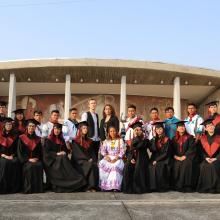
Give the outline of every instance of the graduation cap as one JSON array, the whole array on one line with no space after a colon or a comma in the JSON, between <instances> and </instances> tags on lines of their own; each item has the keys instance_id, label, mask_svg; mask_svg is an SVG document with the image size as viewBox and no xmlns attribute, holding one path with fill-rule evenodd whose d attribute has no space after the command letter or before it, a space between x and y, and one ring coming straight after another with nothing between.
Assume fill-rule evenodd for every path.
<instances>
[{"instance_id":1,"label":"graduation cap","mask_svg":"<svg viewBox=\"0 0 220 220\"><path fill-rule=\"evenodd\" d=\"M213 106L217 106L219 102L220 101L212 101L204 105L207 105L209 107Z\"/></svg>"},{"instance_id":2,"label":"graduation cap","mask_svg":"<svg viewBox=\"0 0 220 220\"><path fill-rule=\"evenodd\" d=\"M62 129L62 127L63 125L59 123L54 123L54 124L53 128Z\"/></svg>"},{"instance_id":3,"label":"graduation cap","mask_svg":"<svg viewBox=\"0 0 220 220\"><path fill-rule=\"evenodd\" d=\"M7 123L15 121L13 119L9 117L5 117L4 121L3 122L3 123Z\"/></svg>"},{"instance_id":4,"label":"graduation cap","mask_svg":"<svg viewBox=\"0 0 220 220\"><path fill-rule=\"evenodd\" d=\"M36 126L40 124L37 120L33 119L27 119L25 122L26 126L28 126L30 124L34 124Z\"/></svg>"},{"instance_id":5,"label":"graduation cap","mask_svg":"<svg viewBox=\"0 0 220 220\"><path fill-rule=\"evenodd\" d=\"M206 128L206 125L211 124L213 120L214 119L209 118L207 119L204 121L202 121L204 122L199 125L204 125Z\"/></svg>"},{"instance_id":6,"label":"graduation cap","mask_svg":"<svg viewBox=\"0 0 220 220\"><path fill-rule=\"evenodd\" d=\"M184 126L187 121L180 121L173 123L176 124L177 128L179 126Z\"/></svg>"},{"instance_id":7,"label":"graduation cap","mask_svg":"<svg viewBox=\"0 0 220 220\"><path fill-rule=\"evenodd\" d=\"M5 106L6 107L7 106L7 102L5 101L0 101L0 106Z\"/></svg>"},{"instance_id":8,"label":"graduation cap","mask_svg":"<svg viewBox=\"0 0 220 220\"><path fill-rule=\"evenodd\" d=\"M142 128L143 124L142 122L138 121L134 123L129 126L130 128L134 129L138 127Z\"/></svg>"},{"instance_id":9,"label":"graduation cap","mask_svg":"<svg viewBox=\"0 0 220 220\"><path fill-rule=\"evenodd\" d=\"M151 125L155 125L155 128L160 128L160 127L164 128L164 126L165 122L163 121L158 121L156 122L155 122Z\"/></svg>"},{"instance_id":10,"label":"graduation cap","mask_svg":"<svg viewBox=\"0 0 220 220\"><path fill-rule=\"evenodd\" d=\"M79 127L85 126L89 127L89 125L87 121L82 121L78 123L78 127L81 128Z\"/></svg>"},{"instance_id":11,"label":"graduation cap","mask_svg":"<svg viewBox=\"0 0 220 220\"><path fill-rule=\"evenodd\" d=\"M24 111L27 109L17 109L13 111L13 113L18 114L24 114Z\"/></svg>"}]
</instances>

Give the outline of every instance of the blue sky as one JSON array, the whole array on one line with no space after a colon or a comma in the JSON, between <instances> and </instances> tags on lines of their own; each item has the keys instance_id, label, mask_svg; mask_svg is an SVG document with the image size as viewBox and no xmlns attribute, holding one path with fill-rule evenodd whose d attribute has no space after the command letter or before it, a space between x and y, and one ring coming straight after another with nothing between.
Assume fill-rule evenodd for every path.
<instances>
[{"instance_id":1,"label":"blue sky","mask_svg":"<svg viewBox=\"0 0 220 220\"><path fill-rule=\"evenodd\" d=\"M39 58L60 58L64 57L81 58L104 58L127 59L155 61L189 65L216 69L220 70L220 1L216 0L147 0L32 0L0 0L0 60L26 59Z\"/></svg>"}]
</instances>

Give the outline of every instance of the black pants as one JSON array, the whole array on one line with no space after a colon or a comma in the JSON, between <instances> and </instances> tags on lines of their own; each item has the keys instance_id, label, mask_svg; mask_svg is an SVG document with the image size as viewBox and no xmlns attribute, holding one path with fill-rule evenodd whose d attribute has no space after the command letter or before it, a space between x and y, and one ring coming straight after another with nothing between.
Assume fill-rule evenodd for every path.
<instances>
[{"instance_id":1,"label":"black pants","mask_svg":"<svg viewBox=\"0 0 220 220\"><path fill-rule=\"evenodd\" d=\"M100 144L100 141L93 141L92 144L92 146L94 150L96 158L96 160L98 160L98 156Z\"/></svg>"}]
</instances>

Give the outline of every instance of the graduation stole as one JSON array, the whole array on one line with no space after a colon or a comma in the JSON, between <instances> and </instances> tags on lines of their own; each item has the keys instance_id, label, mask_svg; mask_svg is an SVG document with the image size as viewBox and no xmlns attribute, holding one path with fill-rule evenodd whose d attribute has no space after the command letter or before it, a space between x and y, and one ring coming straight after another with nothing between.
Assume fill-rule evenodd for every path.
<instances>
[{"instance_id":1,"label":"graduation stole","mask_svg":"<svg viewBox=\"0 0 220 220\"><path fill-rule=\"evenodd\" d=\"M36 148L37 144L39 144L41 140L40 137L36 136L32 139L31 139L25 134L21 135L19 137L22 141L29 149L31 151L32 151Z\"/></svg>"},{"instance_id":2,"label":"graduation stole","mask_svg":"<svg viewBox=\"0 0 220 220\"><path fill-rule=\"evenodd\" d=\"M213 121L211 122L216 126L219 122L220 124L220 115L217 115Z\"/></svg>"},{"instance_id":3,"label":"graduation stole","mask_svg":"<svg viewBox=\"0 0 220 220\"><path fill-rule=\"evenodd\" d=\"M178 143L180 152L183 152L183 144L187 141L190 136L189 134L185 134L182 136L178 136L180 137L176 138L176 142Z\"/></svg>"},{"instance_id":4,"label":"graduation stole","mask_svg":"<svg viewBox=\"0 0 220 220\"><path fill-rule=\"evenodd\" d=\"M168 142L169 138L165 136L166 137L164 137L161 139L157 140L156 146L159 151L163 146L165 144Z\"/></svg>"},{"instance_id":5,"label":"graduation stole","mask_svg":"<svg viewBox=\"0 0 220 220\"><path fill-rule=\"evenodd\" d=\"M131 125L141 120L141 118L137 116L130 122L129 121L128 128L127 126L126 132L129 130Z\"/></svg>"},{"instance_id":6,"label":"graduation stole","mask_svg":"<svg viewBox=\"0 0 220 220\"><path fill-rule=\"evenodd\" d=\"M210 157L211 158L216 152L219 149L220 145L220 137L219 135L214 137L213 143L210 145L208 141L207 135L203 135L201 138L201 142L203 147L206 152Z\"/></svg>"},{"instance_id":7,"label":"graduation stole","mask_svg":"<svg viewBox=\"0 0 220 220\"><path fill-rule=\"evenodd\" d=\"M0 138L0 143L3 147L8 148L12 145L15 139L15 137L11 136L6 137L2 136Z\"/></svg>"}]
</instances>

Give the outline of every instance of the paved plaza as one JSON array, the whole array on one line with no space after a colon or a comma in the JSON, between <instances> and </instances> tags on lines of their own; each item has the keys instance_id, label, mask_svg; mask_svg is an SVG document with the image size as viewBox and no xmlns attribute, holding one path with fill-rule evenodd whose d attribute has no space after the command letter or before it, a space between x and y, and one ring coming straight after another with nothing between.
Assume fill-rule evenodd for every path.
<instances>
[{"instance_id":1,"label":"paved plaza","mask_svg":"<svg viewBox=\"0 0 220 220\"><path fill-rule=\"evenodd\" d=\"M94 220L101 219L124 220L128 219L171 220L187 220L191 219L202 220L220 220L220 195L215 194L181 193L176 192L162 193L153 193L138 195L130 195L119 193L106 193L98 192L96 193L74 193L62 194L50 193L26 195L21 194L7 195L0 195L0 219L14 219L29 220L42 219L46 220L55 219L61 219L65 220L76 219L87 219Z\"/></svg>"}]
</instances>

